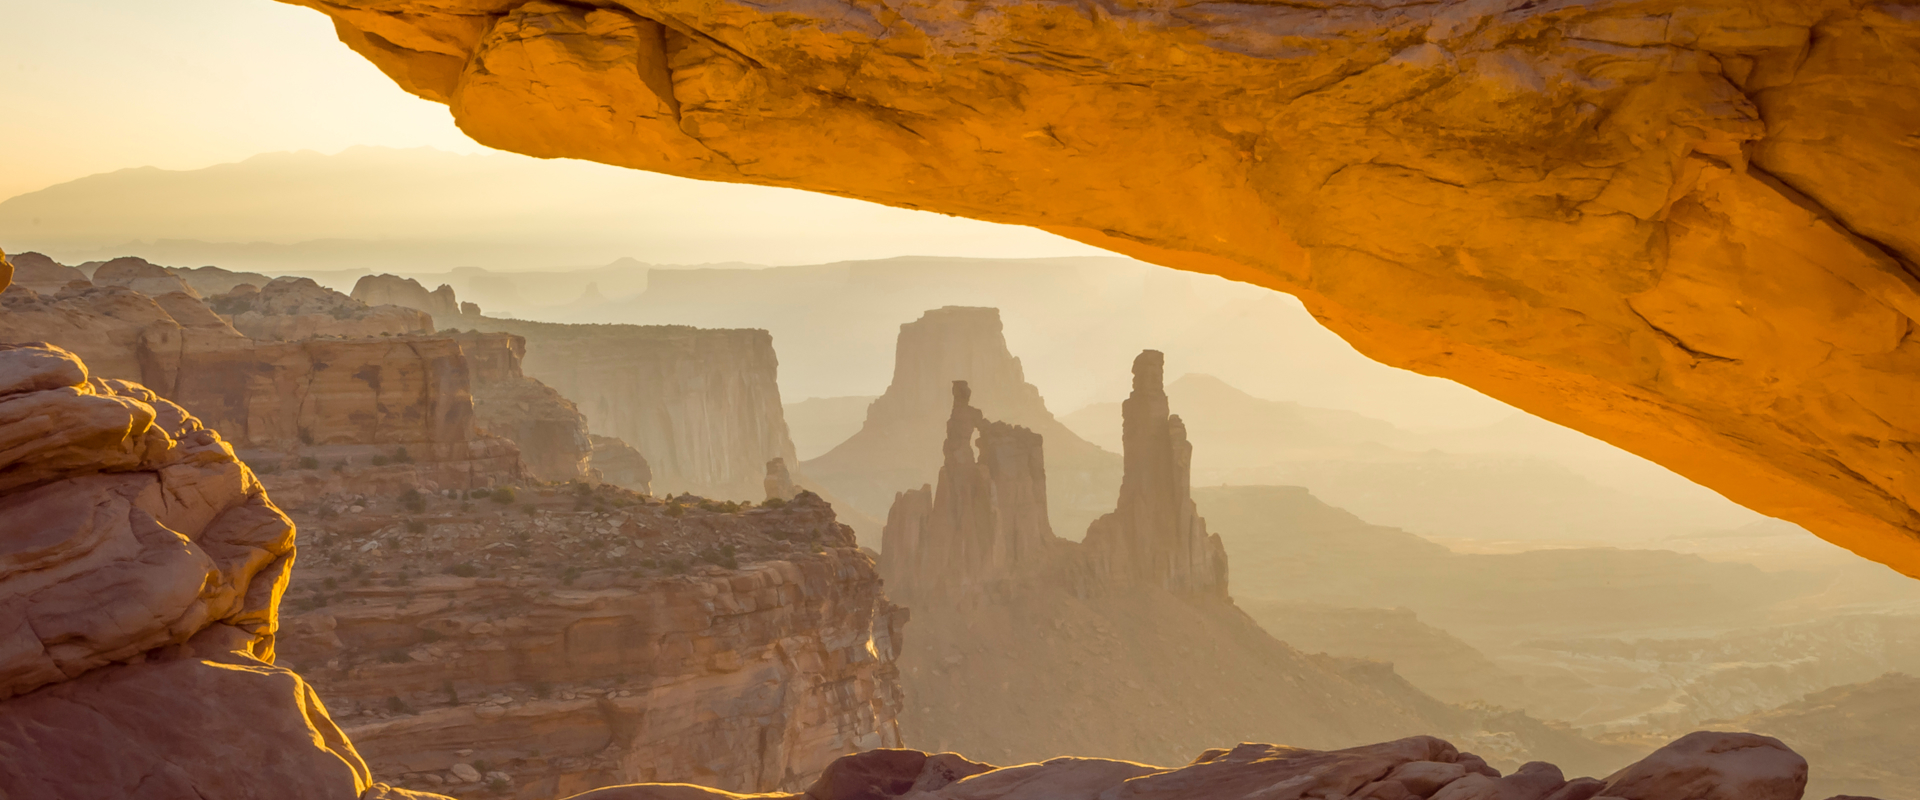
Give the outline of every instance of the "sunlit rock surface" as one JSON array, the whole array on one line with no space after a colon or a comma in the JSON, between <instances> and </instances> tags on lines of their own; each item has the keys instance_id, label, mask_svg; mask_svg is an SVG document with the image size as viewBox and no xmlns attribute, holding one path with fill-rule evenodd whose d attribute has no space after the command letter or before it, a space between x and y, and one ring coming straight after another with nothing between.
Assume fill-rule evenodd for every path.
<instances>
[{"instance_id":1,"label":"sunlit rock surface","mask_svg":"<svg viewBox=\"0 0 1920 800\"><path fill-rule=\"evenodd\" d=\"M433 319L425 313L411 308L388 304L368 304L321 286L309 278L281 277L257 286L250 284L238 284L225 293L207 298L209 307L228 318L235 329L252 339L263 341L293 341L321 336L360 337L434 333Z\"/></svg>"},{"instance_id":2,"label":"sunlit rock surface","mask_svg":"<svg viewBox=\"0 0 1920 800\"><path fill-rule=\"evenodd\" d=\"M91 377L72 353L41 345L0 345L0 567L0 778L0 791L17 800L106 797L261 797L260 770L272 765L276 797L352 798L370 786L367 769L299 676L273 666L277 607L293 558L294 528L221 438L179 407L135 384Z\"/></svg>"},{"instance_id":3,"label":"sunlit rock surface","mask_svg":"<svg viewBox=\"0 0 1920 800\"><path fill-rule=\"evenodd\" d=\"M1295 293L1332 329L1378 360L1458 381L1651 458L1758 510L1792 520L1859 553L1920 576L1920 334L1919 156L1909 138L1920 122L1920 16L1894 2L1727 0L1408 5L1066 4L1002 0L984 5L623 1L592 7L536 1L304 0L332 18L341 39L414 94L448 104L461 128L485 145L546 157L576 157L700 178L789 186L1045 229L1168 266L1215 273Z\"/></svg>"}]
</instances>

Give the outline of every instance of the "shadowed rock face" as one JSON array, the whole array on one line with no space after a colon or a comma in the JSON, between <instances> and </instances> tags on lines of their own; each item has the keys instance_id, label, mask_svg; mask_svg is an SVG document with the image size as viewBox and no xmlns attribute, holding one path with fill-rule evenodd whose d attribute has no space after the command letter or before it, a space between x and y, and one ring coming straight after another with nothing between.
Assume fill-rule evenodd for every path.
<instances>
[{"instance_id":1,"label":"shadowed rock face","mask_svg":"<svg viewBox=\"0 0 1920 800\"><path fill-rule=\"evenodd\" d=\"M1001 0L980 5L624 0L594 8L533 0L299 0L332 16L341 39L414 94L447 103L461 128L486 145L540 156L581 158L699 178L787 186L1046 229L1161 264L1228 276L1296 294L1329 327L1378 360L1455 380L1658 461L1758 510L1793 520L1866 556L1920 575L1920 334L1920 206L1920 155L1907 143L1920 118L1920 17L1896 3L1763 0L1411 4L1070 4Z\"/></svg>"}]
</instances>

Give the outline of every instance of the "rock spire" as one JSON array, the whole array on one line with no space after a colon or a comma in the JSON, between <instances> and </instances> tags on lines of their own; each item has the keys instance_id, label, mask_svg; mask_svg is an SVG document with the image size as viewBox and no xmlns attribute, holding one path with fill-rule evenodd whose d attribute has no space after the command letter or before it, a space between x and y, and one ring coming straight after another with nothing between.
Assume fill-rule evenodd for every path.
<instances>
[{"instance_id":1,"label":"rock spire","mask_svg":"<svg viewBox=\"0 0 1920 800\"><path fill-rule=\"evenodd\" d=\"M966 381L952 381L952 408L947 424L938 484L897 494L883 534L882 569L904 594L948 593L984 587L1046 564L1041 554L1058 543L1049 524L1042 436L1024 427L989 420L970 404L971 390Z\"/></svg>"},{"instance_id":2,"label":"rock spire","mask_svg":"<svg viewBox=\"0 0 1920 800\"><path fill-rule=\"evenodd\" d=\"M1208 534L1191 496L1191 450L1181 418L1170 413L1163 382L1164 356L1160 351L1146 350L1133 363L1133 391L1122 407L1125 470L1116 510L1092 523L1085 541L1102 573L1115 580L1156 585L1180 596L1227 597L1227 559L1219 536Z\"/></svg>"}]
</instances>

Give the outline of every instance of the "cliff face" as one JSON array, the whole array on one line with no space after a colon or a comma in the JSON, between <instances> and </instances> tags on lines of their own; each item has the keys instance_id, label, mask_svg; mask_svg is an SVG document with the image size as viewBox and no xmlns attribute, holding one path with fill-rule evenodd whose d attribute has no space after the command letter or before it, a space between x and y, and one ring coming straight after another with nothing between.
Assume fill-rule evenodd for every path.
<instances>
[{"instance_id":1,"label":"cliff face","mask_svg":"<svg viewBox=\"0 0 1920 800\"><path fill-rule=\"evenodd\" d=\"M293 586L282 651L328 698L348 735L375 770L409 786L466 795L498 780L520 798L550 798L605 785L650 780L690 782L739 792L801 787L835 757L861 749L899 746L896 717L902 702L893 661L906 615L883 597L873 564L820 499L807 493L782 506L741 512L666 505L604 487L593 492L522 490L514 507L433 496L408 501L376 496L316 504L294 512L308 544Z\"/></svg>"},{"instance_id":2,"label":"cliff face","mask_svg":"<svg viewBox=\"0 0 1920 800\"><path fill-rule=\"evenodd\" d=\"M525 372L573 400L587 417L593 432L618 438L637 449L650 465L654 488L663 495L688 492L707 497L750 501L764 498L765 463L773 457L798 464L785 427L777 382L777 361L770 336L758 330L711 330L672 326L591 325L528 322L480 317L462 321L483 330L511 333L526 340Z\"/></svg>"},{"instance_id":3,"label":"cliff face","mask_svg":"<svg viewBox=\"0 0 1920 800\"><path fill-rule=\"evenodd\" d=\"M1105 575L1129 583L1155 585L1177 595L1225 599L1227 595L1227 560L1221 538L1209 535L1191 497L1192 449L1179 416L1170 415L1163 380L1164 355L1152 350L1141 353L1133 364L1133 391L1122 407L1125 472L1116 511L1099 519L1088 529L1085 543Z\"/></svg>"},{"instance_id":4,"label":"cliff face","mask_svg":"<svg viewBox=\"0 0 1920 800\"><path fill-rule=\"evenodd\" d=\"M599 474L602 481L630 490L646 494L651 494L652 473L650 466L642 455L634 448L618 438L589 434L592 447L589 466Z\"/></svg>"},{"instance_id":5,"label":"cliff face","mask_svg":"<svg viewBox=\"0 0 1920 800\"><path fill-rule=\"evenodd\" d=\"M541 382L524 376L522 368L526 340L519 336L502 333L464 333L455 335L472 373L475 420L482 429L516 442L530 475L541 480L560 482L594 478L593 458L596 445L591 441L587 421L572 401ZM628 480L647 468L643 459L639 465L615 465Z\"/></svg>"},{"instance_id":6,"label":"cliff face","mask_svg":"<svg viewBox=\"0 0 1920 800\"><path fill-rule=\"evenodd\" d=\"M12 797L244 796L264 764L272 764L277 793L288 798L351 798L371 787L366 767L299 676L273 665L277 606L293 559L294 529L220 437L177 406L132 383L90 377L80 359L57 348L0 344L0 507L9 535L0 539L0 614L6 621L0 669L0 782Z\"/></svg>"},{"instance_id":7,"label":"cliff face","mask_svg":"<svg viewBox=\"0 0 1920 800\"><path fill-rule=\"evenodd\" d=\"M472 488L522 480L518 450L511 441L477 432L467 363L456 340L444 337L400 336L349 339L321 338L282 342L258 341L241 334L198 300L178 292L151 298L120 286L73 289L48 297L17 286L0 296L0 340L51 340L98 365L96 373L156 387L232 441L262 472L270 487L291 500L341 488L347 467L366 468L354 478L384 486L425 482L441 487Z\"/></svg>"},{"instance_id":8,"label":"cliff face","mask_svg":"<svg viewBox=\"0 0 1920 800\"><path fill-rule=\"evenodd\" d=\"M1007 349L997 309L948 307L929 311L918 320L902 325L897 343L894 376L887 392L869 406L866 420L859 432L827 453L802 464L804 473L871 516L882 517L895 492L907 487L933 483L941 469L941 432L950 412L952 381L965 381L971 389L972 402L986 416L1029 429L1045 439L1051 527L1076 533L1111 506L1120 481L1121 459L1081 439L1054 419L1036 387L1026 382L1020 363Z\"/></svg>"}]
</instances>

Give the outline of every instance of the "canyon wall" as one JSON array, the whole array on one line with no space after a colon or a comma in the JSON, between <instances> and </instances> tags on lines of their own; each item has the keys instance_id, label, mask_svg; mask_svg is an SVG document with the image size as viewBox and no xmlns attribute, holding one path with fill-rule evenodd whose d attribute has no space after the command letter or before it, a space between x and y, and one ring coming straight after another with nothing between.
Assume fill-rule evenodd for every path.
<instances>
[{"instance_id":1,"label":"canyon wall","mask_svg":"<svg viewBox=\"0 0 1920 800\"><path fill-rule=\"evenodd\" d=\"M140 382L172 398L236 446L276 492L291 500L342 488L345 466L373 467L356 478L388 485L427 483L437 487L471 488L523 480L518 447L508 439L483 434L476 428L468 364L458 342L450 338L418 335L341 338L332 333L295 341L260 341L245 336L198 299L177 292L151 297L124 287L71 287L49 297L16 285L0 296L0 340L49 341L75 352L103 376ZM369 320L318 313L293 317L329 321L316 329L356 332ZM284 284L294 295L318 288L303 280ZM252 311L233 316L244 322Z\"/></svg>"},{"instance_id":2,"label":"canyon wall","mask_svg":"<svg viewBox=\"0 0 1920 800\"><path fill-rule=\"evenodd\" d=\"M887 601L873 564L820 498L804 493L779 507L729 511L670 505L608 487L520 491L513 506L432 495L410 498L370 496L311 504L292 510L305 542L300 570L289 588L281 657L324 693L344 730L374 770L404 786L466 795L492 789L530 800L552 798L605 785L643 781L688 782L740 792L801 788L833 759L856 750L898 746L897 714L903 701L894 661L907 613Z\"/></svg>"},{"instance_id":3,"label":"canyon wall","mask_svg":"<svg viewBox=\"0 0 1920 800\"><path fill-rule=\"evenodd\" d=\"M893 378L886 392L869 406L862 429L827 453L802 464L804 473L870 516L883 517L895 493L909 487L933 483L942 468L942 433L952 408L952 381L966 381L973 402L988 417L1029 429L1044 439L1046 447L1048 506L1052 529L1078 535L1092 519L1111 509L1122 467L1120 458L1083 440L1053 418L1037 388L1027 382L1019 360L1008 351L998 310L990 308L946 307L926 312L919 320L901 325L896 347Z\"/></svg>"},{"instance_id":4,"label":"canyon wall","mask_svg":"<svg viewBox=\"0 0 1920 800\"><path fill-rule=\"evenodd\" d=\"M764 497L765 464L771 457L798 464L785 426L777 381L778 363L770 336L759 330L710 330L678 326L574 325L475 317L461 322L483 331L511 333L526 340L525 372L573 401L586 416L593 433L616 437L637 449L650 465L654 489L663 494L691 493L712 498L755 501Z\"/></svg>"},{"instance_id":5,"label":"canyon wall","mask_svg":"<svg viewBox=\"0 0 1920 800\"><path fill-rule=\"evenodd\" d=\"M1920 155L1908 142L1920 119L1920 24L1903 3L1759 0L1649 0L1622 4L1414 5L1386 14L1359 2L1304 8L1235 4L1192 9L1005 1L985 20L947 5L765 4L632 0L601 9L514 0L459 5L377 0L295 0L331 17L340 39L413 94L447 104L460 128L486 145L543 157L572 157L690 177L785 186L1047 230L1156 263L1286 290L1362 352L1387 363L1451 379L1654 460L1761 512L1791 520L1858 553L1920 576L1920 335L1920 212Z\"/></svg>"},{"instance_id":6,"label":"canyon wall","mask_svg":"<svg viewBox=\"0 0 1920 800\"><path fill-rule=\"evenodd\" d=\"M525 376L522 367L526 341L520 336L502 333L461 333L453 335L468 361L472 377L475 420L481 429L516 442L530 476L547 481L596 480L593 458L597 445L591 440L587 422L574 403L547 385ZM626 464L616 466L628 483L648 468L643 458L638 465Z\"/></svg>"}]
</instances>

